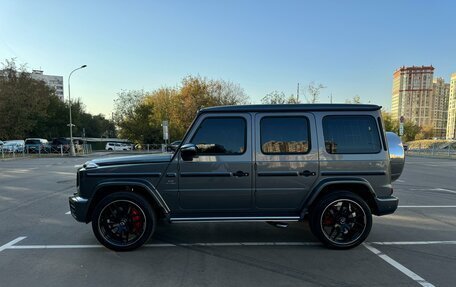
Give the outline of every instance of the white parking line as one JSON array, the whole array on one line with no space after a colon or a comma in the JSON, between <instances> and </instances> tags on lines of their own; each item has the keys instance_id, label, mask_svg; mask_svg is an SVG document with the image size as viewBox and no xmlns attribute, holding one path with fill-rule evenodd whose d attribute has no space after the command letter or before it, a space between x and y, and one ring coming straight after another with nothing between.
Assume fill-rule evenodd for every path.
<instances>
[{"instance_id":1,"label":"white parking line","mask_svg":"<svg viewBox=\"0 0 456 287\"><path fill-rule=\"evenodd\" d=\"M396 242L372 242L369 244L384 245L426 245L445 244L456 244L456 241L400 241Z\"/></svg>"},{"instance_id":2,"label":"white parking line","mask_svg":"<svg viewBox=\"0 0 456 287\"><path fill-rule=\"evenodd\" d=\"M317 246L322 244L318 242L228 242L214 243L208 242L210 243L185 243L177 244L165 243L147 244L143 246L149 248L166 247L221 247L244 246ZM76 249L97 248L101 248L105 246L99 245L13 245L14 243L7 246L3 249L27 250L28 249Z\"/></svg>"},{"instance_id":3,"label":"white parking line","mask_svg":"<svg viewBox=\"0 0 456 287\"><path fill-rule=\"evenodd\" d=\"M69 211L64 214L69 215L71 214L71 211Z\"/></svg>"},{"instance_id":4,"label":"white parking line","mask_svg":"<svg viewBox=\"0 0 456 287\"><path fill-rule=\"evenodd\" d=\"M398 208L456 208L456 205L399 205Z\"/></svg>"},{"instance_id":5,"label":"white parking line","mask_svg":"<svg viewBox=\"0 0 456 287\"><path fill-rule=\"evenodd\" d=\"M456 195L456 191L442 188L436 188L432 190L440 191L444 191L452 193L455 193Z\"/></svg>"},{"instance_id":6,"label":"white parking line","mask_svg":"<svg viewBox=\"0 0 456 287\"><path fill-rule=\"evenodd\" d=\"M456 191L442 188L430 188L432 189L426 188L411 188L408 190L413 191L442 191L450 193L452 193L456 194Z\"/></svg>"},{"instance_id":7,"label":"white parking line","mask_svg":"<svg viewBox=\"0 0 456 287\"><path fill-rule=\"evenodd\" d=\"M80 168L84 165L82 164L77 164L79 165L74 165L75 168Z\"/></svg>"},{"instance_id":8,"label":"white parking line","mask_svg":"<svg viewBox=\"0 0 456 287\"><path fill-rule=\"evenodd\" d=\"M15 244L25 239L27 237L23 236L21 237L19 237L1 246L0 247L0 252L1 252L6 249L9 249L15 245L13 244Z\"/></svg>"},{"instance_id":9,"label":"white parking line","mask_svg":"<svg viewBox=\"0 0 456 287\"><path fill-rule=\"evenodd\" d=\"M170 247L226 247L249 246L318 246L322 244L319 242L199 242L195 243L178 243L174 244L170 243L163 243L147 244L143 246L149 248ZM13 245L27 237L20 237L0 247L0 251L7 249L23 250L32 249L79 249L102 248L102 245L90 245L92 244L84 245ZM367 245L375 244L376 245L415 245L456 244L456 241L406 241L390 242L368 242Z\"/></svg>"},{"instance_id":10,"label":"white parking line","mask_svg":"<svg viewBox=\"0 0 456 287\"><path fill-rule=\"evenodd\" d=\"M412 271L390 257L368 244L364 243L362 244L369 250L391 265L404 274L416 282L423 286L428 287L433 287L434 285L428 282L417 274Z\"/></svg>"}]
</instances>

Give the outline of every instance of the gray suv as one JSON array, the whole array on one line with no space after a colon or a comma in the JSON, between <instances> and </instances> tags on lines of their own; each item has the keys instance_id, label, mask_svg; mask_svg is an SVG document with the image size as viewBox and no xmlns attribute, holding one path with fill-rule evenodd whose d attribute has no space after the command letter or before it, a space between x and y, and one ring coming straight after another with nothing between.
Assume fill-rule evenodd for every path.
<instances>
[{"instance_id":1,"label":"gray suv","mask_svg":"<svg viewBox=\"0 0 456 287\"><path fill-rule=\"evenodd\" d=\"M344 249L356 246L366 239L372 227L372 214L380 216L393 213L398 205L391 183L399 177L404 165L404 153L400 139L394 134L384 132L379 105L319 104L298 104L293 105L255 105L212 107L200 111L174 154L155 154L91 160L77 171L77 191L69 200L72 215L78 221L92 224L93 231L97 239L108 248L119 251L133 250L144 244L154 232L158 220L164 219L170 222L236 222L263 221L282 226L288 222L308 220L312 233L329 248Z\"/></svg>"}]
</instances>

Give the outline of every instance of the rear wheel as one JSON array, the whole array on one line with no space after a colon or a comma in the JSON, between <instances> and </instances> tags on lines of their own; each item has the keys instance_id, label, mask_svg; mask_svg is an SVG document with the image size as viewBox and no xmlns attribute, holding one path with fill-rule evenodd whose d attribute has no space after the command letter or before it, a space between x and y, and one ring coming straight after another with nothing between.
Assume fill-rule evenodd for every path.
<instances>
[{"instance_id":1,"label":"rear wheel","mask_svg":"<svg viewBox=\"0 0 456 287\"><path fill-rule=\"evenodd\" d=\"M315 236L327 246L336 249L347 249L357 246L365 240L369 234L372 226L372 215L369 207L363 199L355 194L345 191L339 191L328 194L321 199L311 211L309 222L311 230Z\"/></svg>"},{"instance_id":2,"label":"rear wheel","mask_svg":"<svg viewBox=\"0 0 456 287\"><path fill-rule=\"evenodd\" d=\"M133 250L143 245L150 237L154 232L156 221L156 216L154 211L148 202L142 197L136 194L129 192L119 192L108 196L101 201L95 208L92 218L92 228L95 235L99 242L108 248L117 251L126 251Z\"/></svg>"}]
</instances>

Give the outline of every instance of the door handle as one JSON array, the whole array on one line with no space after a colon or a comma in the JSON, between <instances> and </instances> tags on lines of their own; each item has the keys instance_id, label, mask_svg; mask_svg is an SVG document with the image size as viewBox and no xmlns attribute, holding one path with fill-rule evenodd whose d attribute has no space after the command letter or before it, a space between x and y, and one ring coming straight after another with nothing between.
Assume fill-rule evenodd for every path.
<instances>
[{"instance_id":1,"label":"door handle","mask_svg":"<svg viewBox=\"0 0 456 287\"><path fill-rule=\"evenodd\" d=\"M306 170L300 173L299 174L306 177L313 176L317 175L316 174L315 172L312 172L308 170Z\"/></svg>"},{"instance_id":2,"label":"door handle","mask_svg":"<svg viewBox=\"0 0 456 287\"><path fill-rule=\"evenodd\" d=\"M247 173L242 171L239 171L232 173L233 176L238 177L249 176L249 173Z\"/></svg>"}]
</instances>

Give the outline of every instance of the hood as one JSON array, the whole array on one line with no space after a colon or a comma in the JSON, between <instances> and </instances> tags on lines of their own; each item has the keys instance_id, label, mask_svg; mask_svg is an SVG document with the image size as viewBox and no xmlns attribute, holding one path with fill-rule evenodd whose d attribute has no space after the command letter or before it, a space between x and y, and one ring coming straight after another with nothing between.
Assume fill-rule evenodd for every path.
<instances>
[{"instance_id":1,"label":"hood","mask_svg":"<svg viewBox=\"0 0 456 287\"><path fill-rule=\"evenodd\" d=\"M152 154L142 155L130 156L96 159L87 162L84 166L85 167L90 163L96 164L98 166L108 166L115 165L134 164L154 163L165 162L169 162L174 154L162 153L160 154Z\"/></svg>"}]
</instances>

